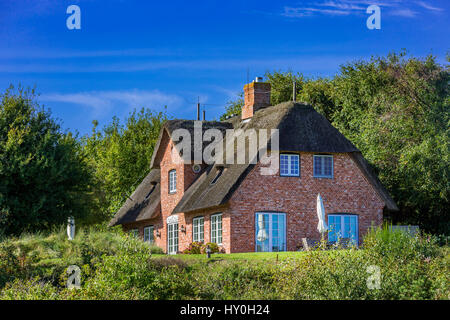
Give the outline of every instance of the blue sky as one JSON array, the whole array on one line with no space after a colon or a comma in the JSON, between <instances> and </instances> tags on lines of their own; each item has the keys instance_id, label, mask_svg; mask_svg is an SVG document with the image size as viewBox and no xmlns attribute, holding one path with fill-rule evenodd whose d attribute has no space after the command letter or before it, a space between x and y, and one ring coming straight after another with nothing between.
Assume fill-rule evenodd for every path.
<instances>
[{"instance_id":1,"label":"blue sky","mask_svg":"<svg viewBox=\"0 0 450 320\"><path fill-rule=\"evenodd\" d=\"M405 49L414 56L435 55L442 64L449 49L450 34L448 25L450 4L449 0L382 0L244 1L212 1L153 1L111 0L107 1L23 0L1 0L0 5L0 88L3 92L11 83L37 87L40 102L52 111L53 115L60 119L64 128L85 134L91 131L93 119L99 120L101 126L107 124L114 115L123 118L134 108L147 107L159 112L167 105L168 115L177 118L195 118L197 97L205 104L207 119L218 119L227 101L235 97L247 80L247 69L251 79L273 70L301 72L307 76L332 76L337 73L340 64L353 60ZM366 27L367 7L375 3L381 7L381 30L370 30ZM81 30L70 30L66 27L67 7L74 4L81 8Z\"/></svg>"}]
</instances>

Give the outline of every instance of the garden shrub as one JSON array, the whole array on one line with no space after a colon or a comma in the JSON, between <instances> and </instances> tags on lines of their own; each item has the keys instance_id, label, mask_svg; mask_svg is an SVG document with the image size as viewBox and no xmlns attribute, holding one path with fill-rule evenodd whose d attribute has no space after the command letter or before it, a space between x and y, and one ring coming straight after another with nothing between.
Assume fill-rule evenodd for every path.
<instances>
[{"instance_id":1,"label":"garden shrub","mask_svg":"<svg viewBox=\"0 0 450 320\"><path fill-rule=\"evenodd\" d=\"M203 299L275 299L274 288L276 285L274 282L274 270L271 264L262 264L238 261L218 261L205 264L200 264L195 266L195 272L192 273L192 280L196 286L198 298Z\"/></svg>"},{"instance_id":2,"label":"garden shrub","mask_svg":"<svg viewBox=\"0 0 450 320\"><path fill-rule=\"evenodd\" d=\"M220 256L212 259L203 259L167 256L152 256L148 243L119 233L110 235L102 231L90 230L86 235L80 234L71 242L60 235L48 235L28 236L17 239L7 239L0 243L0 299L446 299L450 298L449 247L439 247L435 238L425 235L414 237L386 229L374 229L366 236L362 247L343 250L324 250L320 248L307 252L299 258L289 258L282 260L227 260ZM67 267L72 264L78 265L81 269L81 289L66 289ZM369 265L379 267L381 279L380 289L371 289L367 286ZM218 252L218 246L210 243L211 251ZM110 244L96 243L103 239ZM202 253L206 244L200 246Z\"/></svg>"},{"instance_id":3,"label":"garden shrub","mask_svg":"<svg viewBox=\"0 0 450 320\"><path fill-rule=\"evenodd\" d=\"M151 245L150 243L149 248L150 253L155 254L164 254L164 252L162 248L156 245L152 244Z\"/></svg>"},{"instance_id":4,"label":"garden shrub","mask_svg":"<svg viewBox=\"0 0 450 320\"><path fill-rule=\"evenodd\" d=\"M205 244L201 242L193 242L189 244L188 248L187 248L181 252L184 254L206 254L206 250L207 246L209 246L211 251L211 254L221 252L220 247L216 244L218 243L213 243L209 242Z\"/></svg>"},{"instance_id":5,"label":"garden shrub","mask_svg":"<svg viewBox=\"0 0 450 320\"><path fill-rule=\"evenodd\" d=\"M181 252L184 254L201 254L202 252L203 243L201 242L193 242L189 244L188 248L187 248Z\"/></svg>"},{"instance_id":6,"label":"garden shrub","mask_svg":"<svg viewBox=\"0 0 450 320\"><path fill-rule=\"evenodd\" d=\"M137 239L128 238L118 252L112 256L104 256L102 261L97 265L95 275L90 279L82 290L79 290L79 297L85 299L181 299L189 296L192 290L188 275L180 265L176 263L165 263L163 259L151 259L148 251L143 242Z\"/></svg>"},{"instance_id":7,"label":"garden shrub","mask_svg":"<svg viewBox=\"0 0 450 320\"><path fill-rule=\"evenodd\" d=\"M220 250L219 246L215 243L208 242L208 243L202 245L201 249L201 253L206 254L206 249L209 245L210 251L211 249L211 254L215 253L219 253L220 251Z\"/></svg>"},{"instance_id":8,"label":"garden shrub","mask_svg":"<svg viewBox=\"0 0 450 320\"><path fill-rule=\"evenodd\" d=\"M5 287L0 291L0 300L54 300L59 298L59 293L57 289L51 284L47 282L41 281L37 279L31 279L27 280L17 279L12 282L7 283Z\"/></svg>"}]
</instances>

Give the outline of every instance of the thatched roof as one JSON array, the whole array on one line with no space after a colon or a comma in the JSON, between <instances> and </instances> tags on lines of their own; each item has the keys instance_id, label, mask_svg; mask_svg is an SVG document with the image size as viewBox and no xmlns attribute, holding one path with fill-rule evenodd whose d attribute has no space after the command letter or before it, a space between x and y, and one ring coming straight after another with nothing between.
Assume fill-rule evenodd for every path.
<instances>
[{"instance_id":1,"label":"thatched roof","mask_svg":"<svg viewBox=\"0 0 450 320\"><path fill-rule=\"evenodd\" d=\"M203 173L188 189L184 194L182 198L173 211L172 214L183 212L188 212L222 205L226 203L240 184L245 178L248 173L253 169L254 165L250 164L237 164L233 165L223 166L213 165L209 166ZM220 174L221 174L215 183L211 182Z\"/></svg>"},{"instance_id":2,"label":"thatched roof","mask_svg":"<svg viewBox=\"0 0 450 320\"><path fill-rule=\"evenodd\" d=\"M144 179L131 196L127 199L125 203L110 222L108 226L113 226L125 223L134 222L150 219L156 217L160 211L160 197L161 193L160 186L160 170L154 168Z\"/></svg>"}]
</instances>

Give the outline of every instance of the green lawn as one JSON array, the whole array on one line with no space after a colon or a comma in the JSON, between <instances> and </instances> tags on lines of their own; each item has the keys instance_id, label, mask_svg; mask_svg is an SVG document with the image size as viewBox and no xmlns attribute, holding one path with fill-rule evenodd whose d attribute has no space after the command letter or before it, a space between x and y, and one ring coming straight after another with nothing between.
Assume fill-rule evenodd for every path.
<instances>
[{"instance_id":1,"label":"green lawn","mask_svg":"<svg viewBox=\"0 0 450 320\"><path fill-rule=\"evenodd\" d=\"M276 260L278 255L278 260L283 260L287 258L293 258L295 259L303 257L308 252L301 251L296 252L258 252L242 253L220 254L212 254L211 257L212 260ZM206 254L179 254L177 255L172 255L168 256L171 257L189 260L208 260ZM154 254L153 257L166 257L169 255L158 254Z\"/></svg>"}]
</instances>

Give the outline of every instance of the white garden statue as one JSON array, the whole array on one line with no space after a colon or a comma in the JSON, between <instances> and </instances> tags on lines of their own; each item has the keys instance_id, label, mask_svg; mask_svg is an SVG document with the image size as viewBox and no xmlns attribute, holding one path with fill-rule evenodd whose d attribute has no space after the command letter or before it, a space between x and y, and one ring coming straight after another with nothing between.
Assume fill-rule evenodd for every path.
<instances>
[{"instance_id":1,"label":"white garden statue","mask_svg":"<svg viewBox=\"0 0 450 320\"><path fill-rule=\"evenodd\" d=\"M68 220L67 230L68 240L73 240L75 236L75 222L73 217L69 217Z\"/></svg>"}]
</instances>

